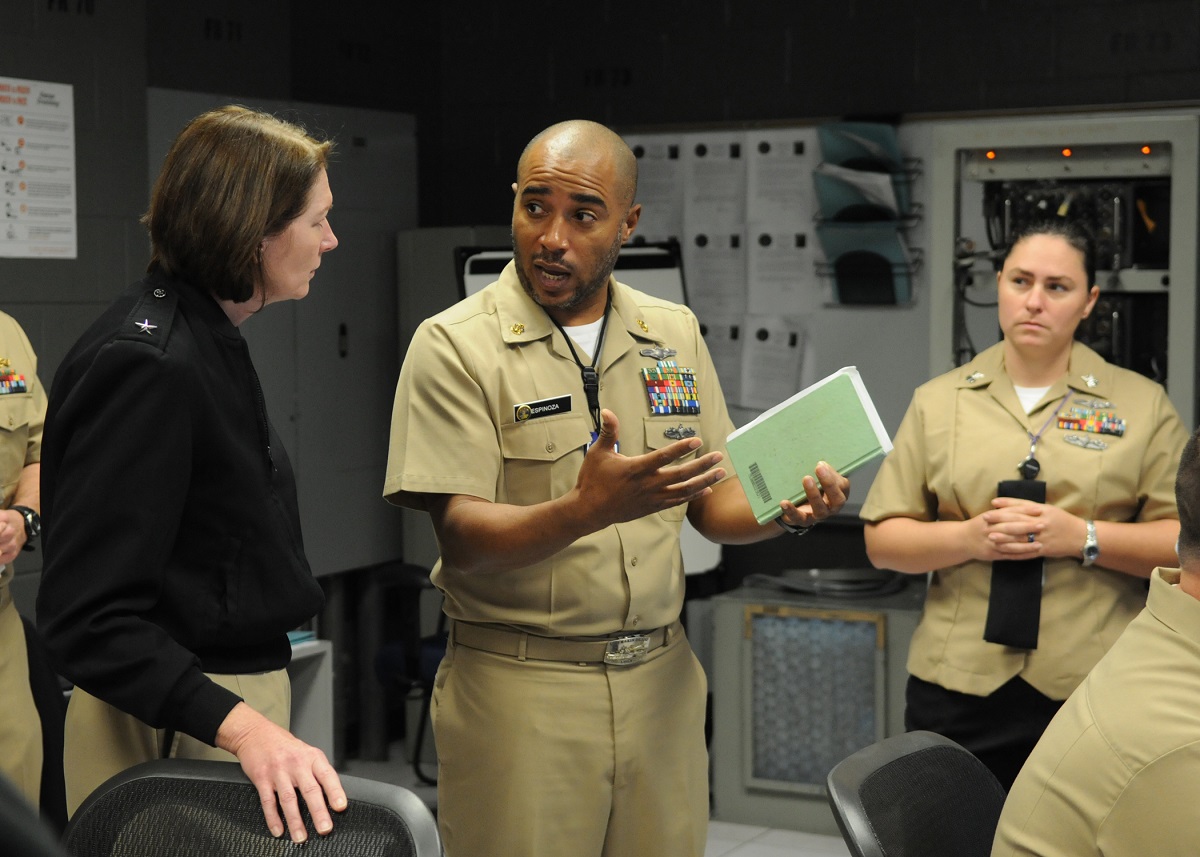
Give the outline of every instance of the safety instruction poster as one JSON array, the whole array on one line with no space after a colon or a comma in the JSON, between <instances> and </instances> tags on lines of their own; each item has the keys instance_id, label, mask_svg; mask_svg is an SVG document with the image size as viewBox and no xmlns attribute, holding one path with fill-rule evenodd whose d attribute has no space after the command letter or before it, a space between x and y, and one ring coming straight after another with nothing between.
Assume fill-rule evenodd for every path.
<instances>
[{"instance_id":1,"label":"safety instruction poster","mask_svg":"<svg viewBox=\"0 0 1200 857\"><path fill-rule=\"evenodd\" d=\"M77 225L73 85L12 78L0 76L0 257L74 259L77 255Z\"/></svg>"}]
</instances>

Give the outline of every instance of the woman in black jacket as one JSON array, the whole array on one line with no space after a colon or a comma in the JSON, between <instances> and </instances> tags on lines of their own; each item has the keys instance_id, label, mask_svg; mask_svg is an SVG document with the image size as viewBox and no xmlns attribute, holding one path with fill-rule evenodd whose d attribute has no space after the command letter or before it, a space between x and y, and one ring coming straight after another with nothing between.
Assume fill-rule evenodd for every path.
<instances>
[{"instance_id":1,"label":"woman in black jacket","mask_svg":"<svg viewBox=\"0 0 1200 857\"><path fill-rule=\"evenodd\" d=\"M110 776L140 761L166 756L237 759L259 791L271 833L304 840L296 793L302 794L321 834L333 827L326 801L337 811L346 805L338 777L323 753L289 734L288 632L314 616L323 598L304 556L293 470L266 413L263 395L239 324L270 303L304 297L324 253L338 245L327 218L333 202L325 169L330 145L266 114L232 106L201 115L185 127L166 158L145 217L153 247L147 277L116 300L73 346L53 380L41 465L45 560L37 617L59 671L76 685L66 718L65 765L69 812Z\"/></svg>"}]
</instances>

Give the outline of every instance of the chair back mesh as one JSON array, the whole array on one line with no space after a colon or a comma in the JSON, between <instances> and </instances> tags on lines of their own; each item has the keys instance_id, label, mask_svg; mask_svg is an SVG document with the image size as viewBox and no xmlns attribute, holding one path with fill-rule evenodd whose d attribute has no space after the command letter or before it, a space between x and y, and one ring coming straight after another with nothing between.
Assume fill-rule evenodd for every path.
<instances>
[{"instance_id":1,"label":"chair back mesh","mask_svg":"<svg viewBox=\"0 0 1200 857\"><path fill-rule=\"evenodd\" d=\"M209 857L216 855L246 855L250 857L293 857L297 853L289 835L274 839L267 829L255 788L250 783L148 776L126 782L86 803L72 820L63 842L68 853L80 857ZM334 829L327 837L318 835L301 799L301 811L309 839L303 850L308 857L354 855L365 857L420 857L407 821L392 809L351 799L345 812L333 813Z\"/></svg>"},{"instance_id":2,"label":"chair back mesh","mask_svg":"<svg viewBox=\"0 0 1200 857\"><path fill-rule=\"evenodd\" d=\"M948 747L931 747L897 759L867 778L860 791L862 803L881 843L903 843L903 850L885 847L885 853L955 857L988 856L1005 794L998 785L980 777L975 765L987 772L983 765L962 750Z\"/></svg>"},{"instance_id":3,"label":"chair back mesh","mask_svg":"<svg viewBox=\"0 0 1200 857\"><path fill-rule=\"evenodd\" d=\"M1006 793L989 769L961 746L930 733L909 733L892 737L855 753L829 773L830 802L851 853L865 857L988 857Z\"/></svg>"}]
</instances>

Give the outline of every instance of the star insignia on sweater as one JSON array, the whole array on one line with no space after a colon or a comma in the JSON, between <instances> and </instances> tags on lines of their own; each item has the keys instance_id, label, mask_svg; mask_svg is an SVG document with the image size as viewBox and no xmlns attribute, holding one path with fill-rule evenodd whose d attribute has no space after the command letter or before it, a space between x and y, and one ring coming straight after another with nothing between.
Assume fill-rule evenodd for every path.
<instances>
[{"instance_id":1,"label":"star insignia on sweater","mask_svg":"<svg viewBox=\"0 0 1200 857\"><path fill-rule=\"evenodd\" d=\"M139 331L148 335L153 335L151 331L157 327L157 325L150 323L148 318L142 321L133 323L141 330Z\"/></svg>"}]
</instances>

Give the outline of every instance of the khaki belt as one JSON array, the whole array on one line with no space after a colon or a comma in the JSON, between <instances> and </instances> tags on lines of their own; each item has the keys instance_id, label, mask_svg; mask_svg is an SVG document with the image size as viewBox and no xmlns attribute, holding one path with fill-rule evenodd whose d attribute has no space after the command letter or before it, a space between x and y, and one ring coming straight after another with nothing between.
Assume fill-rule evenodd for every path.
<instances>
[{"instance_id":1,"label":"khaki belt","mask_svg":"<svg viewBox=\"0 0 1200 857\"><path fill-rule=\"evenodd\" d=\"M679 622L641 634L620 634L609 637L586 639L571 639L547 637L454 621L451 635L455 644L523 660L527 659L581 663L600 663L623 666L635 664L652 651L665 645L683 630Z\"/></svg>"}]
</instances>

